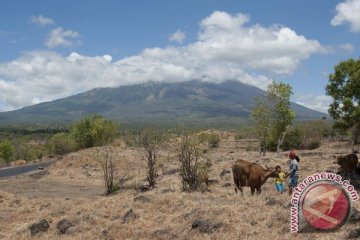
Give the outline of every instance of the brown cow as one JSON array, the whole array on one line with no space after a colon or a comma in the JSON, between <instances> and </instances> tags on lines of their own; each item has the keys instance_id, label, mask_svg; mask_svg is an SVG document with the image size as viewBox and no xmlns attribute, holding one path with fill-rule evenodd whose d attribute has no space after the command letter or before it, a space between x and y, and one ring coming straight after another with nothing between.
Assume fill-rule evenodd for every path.
<instances>
[{"instance_id":1,"label":"brown cow","mask_svg":"<svg viewBox=\"0 0 360 240\"><path fill-rule=\"evenodd\" d=\"M349 179L352 172L353 174L356 170L358 162L358 158L356 154L356 152L354 152L354 153L343 156L342 155L337 157L337 161L333 163L340 165L340 172L344 174L346 174L347 172Z\"/></svg>"},{"instance_id":2,"label":"brown cow","mask_svg":"<svg viewBox=\"0 0 360 240\"><path fill-rule=\"evenodd\" d=\"M242 187L246 186L250 187L252 196L256 188L257 194L260 194L262 185L266 182L269 177L275 177L277 176L276 172L271 170L267 168L264 168L258 164L249 162L244 160L239 160L234 163L232 167L233 175L235 186L235 193L237 193L238 188L243 195Z\"/></svg>"}]
</instances>

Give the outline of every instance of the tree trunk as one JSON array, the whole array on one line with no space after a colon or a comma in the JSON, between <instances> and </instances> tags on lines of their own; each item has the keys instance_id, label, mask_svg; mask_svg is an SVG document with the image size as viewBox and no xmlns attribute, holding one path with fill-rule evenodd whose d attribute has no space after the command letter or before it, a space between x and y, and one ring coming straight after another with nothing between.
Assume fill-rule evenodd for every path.
<instances>
[{"instance_id":1,"label":"tree trunk","mask_svg":"<svg viewBox=\"0 0 360 240\"><path fill-rule=\"evenodd\" d=\"M281 157L280 156L280 147L282 144L285 138L286 134L288 128L286 127L285 131L284 131L282 136L279 140L278 138L277 151L277 158Z\"/></svg>"},{"instance_id":2,"label":"tree trunk","mask_svg":"<svg viewBox=\"0 0 360 240\"><path fill-rule=\"evenodd\" d=\"M359 144L360 142L360 126L357 124L353 126L351 130L352 136L352 142L355 146L355 144Z\"/></svg>"}]
</instances>

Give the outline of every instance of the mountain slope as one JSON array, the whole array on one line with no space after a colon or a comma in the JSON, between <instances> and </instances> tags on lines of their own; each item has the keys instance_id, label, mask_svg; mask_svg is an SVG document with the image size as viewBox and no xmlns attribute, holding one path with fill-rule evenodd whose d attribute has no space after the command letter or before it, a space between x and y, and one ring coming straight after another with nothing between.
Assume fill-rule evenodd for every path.
<instances>
[{"instance_id":1,"label":"mountain slope","mask_svg":"<svg viewBox=\"0 0 360 240\"><path fill-rule=\"evenodd\" d=\"M174 123L216 123L220 124L225 123L235 123L242 122L247 119L251 111L255 97L265 94L263 90L237 81L228 81L218 84L199 81L192 81L177 83L160 83L150 82L143 84L134 85L115 88L107 88L95 89L69 97L49 102L39 104L27 107L14 111L0 113L0 123L4 124L15 123L23 124L48 123L70 123L75 120L93 113L98 113L108 118L125 122L140 123L159 123L163 122ZM326 114L309 109L297 104L292 103L292 107L297 114L297 119L311 119L320 118Z\"/></svg>"}]
</instances>

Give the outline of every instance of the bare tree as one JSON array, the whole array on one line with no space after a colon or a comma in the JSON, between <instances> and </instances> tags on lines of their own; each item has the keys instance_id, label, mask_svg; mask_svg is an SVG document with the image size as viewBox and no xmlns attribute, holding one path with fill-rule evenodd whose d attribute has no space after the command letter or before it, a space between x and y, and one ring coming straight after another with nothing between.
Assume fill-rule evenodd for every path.
<instances>
[{"instance_id":1,"label":"bare tree","mask_svg":"<svg viewBox=\"0 0 360 240\"><path fill-rule=\"evenodd\" d=\"M108 146L106 146L102 148L101 149L97 147L95 152L92 156L95 161L99 164L102 170L103 179L106 191L105 194L108 195L114 192L119 189L114 185L114 174L115 166L113 160L113 154L112 149Z\"/></svg>"},{"instance_id":2,"label":"bare tree","mask_svg":"<svg viewBox=\"0 0 360 240\"><path fill-rule=\"evenodd\" d=\"M147 180L149 184L149 186L153 188L155 186L156 182L158 166L157 167L157 162L161 153L161 152L165 138L162 134L153 130L149 129L144 129L146 130L143 130L140 136L140 146L145 150L147 161Z\"/></svg>"}]
</instances>

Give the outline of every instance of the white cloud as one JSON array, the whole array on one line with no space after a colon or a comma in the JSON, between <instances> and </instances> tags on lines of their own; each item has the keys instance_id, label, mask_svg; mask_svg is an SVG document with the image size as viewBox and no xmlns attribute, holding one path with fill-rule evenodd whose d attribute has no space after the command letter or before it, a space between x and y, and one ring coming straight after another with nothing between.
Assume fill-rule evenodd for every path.
<instances>
[{"instance_id":1,"label":"white cloud","mask_svg":"<svg viewBox=\"0 0 360 240\"><path fill-rule=\"evenodd\" d=\"M331 102L332 102L332 98L330 96L320 95L310 94L306 94L308 95L297 96L296 99L296 103L297 103L304 106L309 108L315 110L325 113L328 113L328 109Z\"/></svg>"},{"instance_id":2,"label":"white cloud","mask_svg":"<svg viewBox=\"0 0 360 240\"><path fill-rule=\"evenodd\" d=\"M360 0L345 0L347 1L337 4L336 9L336 14L331 21L331 25L336 26L343 25L341 24L349 23L351 28L351 31L356 32L360 32Z\"/></svg>"},{"instance_id":3,"label":"white cloud","mask_svg":"<svg viewBox=\"0 0 360 240\"><path fill-rule=\"evenodd\" d=\"M202 30L199 35L199 41L191 46L191 49L200 53L205 54L206 58L210 60L212 59L230 61L236 62L250 68L269 71L279 74L290 74L295 70L300 61L306 59L313 53L325 51L325 48L321 46L319 42L315 40L308 40L303 36L298 34L290 28L277 26L264 27L259 24L247 27L245 25L249 20L249 16L243 14L239 14L232 16L225 12L215 12L201 22Z\"/></svg>"},{"instance_id":4,"label":"white cloud","mask_svg":"<svg viewBox=\"0 0 360 240\"><path fill-rule=\"evenodd\" d=\"M353 53L354 47L352 44L342 44L338 46L339 49L343 51L351 53L352 51Z\"/></svg>"},{"instance_id":5,"label":"white cloud","mask_svg":"<svg viewBox=\"0 0 360 240\"><path fill-rule=\"evenodd\" d=\"M183 42L186 37L186 36L185 32L184 32L179 29L169 37L169 41L179 43L183 43Z\"/></svg>"},{"instance_id":6,"label":"white cloud","mask_svg":"<svg viewBox=\"0 0 360 240\"><path fill-rule=\"evenodd\" d=\"M40 15L36 16L31 16L30 19L31 22L42 26L50 25L55 24L55 21L52 19L47 17L41 16L43 15Z\"/></svg>"},{"instance_id":7,"label":"white cloud","mask_svg":"<svg viewBox=\"0 0 360 240\"><path fill-rule=\"evenodd\" d=\"M49 37L45 40L45 45L50 48L54 48L59 46L63 46L67 47L81 43L78 39L80 38L80 34L78 32L70 30L65 30L61 27L57 27L51 31Z\"/></svg>"},{"instance_id":8,"label":"white cloud","mask_svg":"<svg viewBox=\"0 0 360 240\"><path fill-rule=\"evenodd\" d=\"M66 57L51 51L37 52L29 52L12 61L0 64L0 106L13 109L37 103L56 99L98 87L113 87L146 82L150 80L161 82L178 82L196 79L214 82L221 82L225 80L236 80L265 89L270 80L264 73L291 74L300 62L315 53L324 51L324 47L316 40L309 40L289 28L276 26L264 27L259 25L245 26L250 20L249 16L241 14L233 15L223 12L215 12L200 23L200 29L197 41L181 47L151 48L145 49L137 55L115 61L108 55L91 57L73 53ZM49 46L69 45L63 37L58 37L57 41L50 41ZM70 31L65 35L77 38L80 34ZM66 31L59 28L57 36Z\"/></svg>"},{"instance_id":9,"label":"white cloud","mask_svg":"<svg viewBox=\"0 0 360 240\"><path fill-rule=\"evenodd\" d=\"M103 58L108 61L111 62L112 60L112 56L108 55L104 55Z\"/></svg>"}]
</instances>

